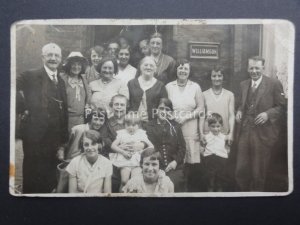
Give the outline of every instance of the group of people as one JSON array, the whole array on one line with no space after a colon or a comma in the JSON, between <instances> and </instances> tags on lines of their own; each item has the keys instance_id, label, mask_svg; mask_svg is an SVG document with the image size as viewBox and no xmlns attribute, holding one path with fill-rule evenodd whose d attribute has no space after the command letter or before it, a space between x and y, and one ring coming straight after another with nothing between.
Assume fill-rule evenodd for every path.
<instances>
[{"instance_id":1,"label":"group of people","mask_svg":"<svg viewBox=\"0 0 300 225\"><path fill-rule=\"evenodd\" d=\"M95 46L89 50L88 57L84 57L81 52L71 52L64 62L61 71L59 66L62 61L61 48L55 43L46 44L42 49L43 68L25 72L17 78L17 102L23 106L17 106L23 125L23 193L45 193L58 192L81 193L162 193L212 191L226 191L227 174L225 173L232 143L237 143L237 157L235 173L237 188L230 191L264 191L266 178L272 148L277 138L279 128L276 123L284 109L285 100L281 83L264 75L264 59L257 56L250 58L248 64L249 80L241 82L241 93L238 110L235 109L235 97L232 92L223 88L224 71L222 67L217 66L211 69L211 88L203 92L199 84L190 79L191 63L186 59L175 60L162 52L163 41L162 35L156 32L147 39L140 42L140 57L136 68L130 64L133 54L128 42L125 38L109 43L107 47ZM64 166L63 171L65 179L58 179L57 170L63 161Z\"/></svg>"}]
</instances>

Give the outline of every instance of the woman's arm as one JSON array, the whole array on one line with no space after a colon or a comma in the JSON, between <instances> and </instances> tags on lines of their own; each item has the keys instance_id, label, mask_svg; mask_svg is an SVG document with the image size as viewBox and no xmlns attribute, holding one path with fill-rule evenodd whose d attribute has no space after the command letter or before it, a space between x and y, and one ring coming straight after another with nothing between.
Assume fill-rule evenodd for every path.
<instances>
[{"instance_id":1,"label":"woman's arm","mask_svg":"<svg viewBox=\"0 0 300 225\"><path fill-rule=\"evenodd\" d=\"M120 143L120 141L118 138L114 141L113 142L111 146L111 148L114 152L122 154L125 158L129 159L131 158L131 154L128 152L119 147Z\"/></svg>"},{"instance_id":2,"label":"woman's arm","mask_svg":"<svg viewBox=\"0 0 300 225\"><path fill-rule=\"evenodd\" d=\"M199 130L201 137L204 133L204 126L205 116L204 101L204 96L200 88L201 87L199 87L196 92L195 98L197 107L194 111L193 114L195 117L195 118L199 118Z\"/></svg>"},{"instance_id":3,"label":"woman's arm","mask_svg":"<svg viewBox=\"0 0 300 225\"><path fill-rule=\"evenodd\" d=\"M118 93L123 95L126 96L127 99L129 99L129 90L127 85L123 82L122 82L119 90Z\"/></svg>"},{"instance_id":4,"label":"woman's arm","mask_svg":"<svg viewBox=\"0 0 300 225\"><path fill-rule=\"evenodd\" d=\"M235 103L234 97L233 94L230 96L229 103L229 127L230 131L229 129L228 140L228 144L231 145L233 140L234 133L235 117L234 111Z\"/></svg>"},{"instance_id":5,"label":"woman's arm","mask_svg":"<svg viewBox=\"0 0 300 225\"><path fill-rule=\"evenodd\" d=\"M76 177L69 174L69 193L76 193L78 192L77 187L77 182Z\"/></svg>"},{"instance_id":6,"label":"woman's arm","mask_svg":"<svg viewBox=\"0 0 300 225\"><path fill-rule=\"evenodd\" d=\"M112 192L111 183L111 176L108 176L104 178L103 192L106 193L110 193Z\"/></svg>"}]
</instances>

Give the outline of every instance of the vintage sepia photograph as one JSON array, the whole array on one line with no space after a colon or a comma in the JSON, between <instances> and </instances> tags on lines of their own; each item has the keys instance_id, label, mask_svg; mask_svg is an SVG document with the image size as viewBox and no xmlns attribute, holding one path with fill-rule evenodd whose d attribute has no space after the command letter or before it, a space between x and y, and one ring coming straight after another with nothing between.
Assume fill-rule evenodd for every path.
<instances>
[{"instance_id":1,"label":"vintage sepia photograph","mask_svg":"<svg viewBox=\"0 0 300 225\"><path fill-rule=\"evenodd\" d=\"M290 194L293 190L293 98L295 29L293 24L286 20L228 19L138 19L63 19L59 20L25 20L14 23L11 28L11 114L9 191L13 196L64 197L204 197L281 196Z\"/></svg>"}]
</instances>

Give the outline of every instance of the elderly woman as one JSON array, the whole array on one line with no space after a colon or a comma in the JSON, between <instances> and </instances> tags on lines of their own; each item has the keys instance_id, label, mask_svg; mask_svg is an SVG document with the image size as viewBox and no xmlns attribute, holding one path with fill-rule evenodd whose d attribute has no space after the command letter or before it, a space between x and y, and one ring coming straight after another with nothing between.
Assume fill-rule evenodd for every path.
<instances>
[{"instance_id":1,"label":"elderly woman","mask_svg":"<svg viewBox=\"0 0 300 225\"><path fill-rule=\"evenodd\" d=\"M196 83L190 80L189 79L191 68L190 62L185 59L181 59L176 62L177 80L173 81L166 85L167 90L169 98L172 102L174 107L175 113L175 119L181 126L182 131L186 144L186 152L184 161L186 165L187 181L188 191L199 191L199 183L200 155L200 134L203 135L203 129L204 119L201 115L204 111L204 100L202 92L200 86Z\"/></svg>"},{"instance_id":2,"label":"elderly woman","mask_svg":"<svg viewBox=\"0 0 300 225\"><path fill-rule=\"evenodd\" d=\"M156 32L150 36L150 42L149 40L150 50L151 56L152 56L156 64L156 78L166 84L171 81L175 79L172 76L174 72L175 62L173 58L167 55L162 53L163 43L162 36L161 34Z\"/></svg>"},{"instance_id":3,"label":"elderly woman","mask_svg":"<svg viewBox=\"0 0 300 225\"><path fill-rule=\"evenodd\" d=\"M67 58L64 67L65 74L60 74L65 83L67 95L68 109L68 127L69 133L73 126L84 123L84 117L85 107L90 103L91 93L86 79L83 75L85 71L86 64L86 60L80 52L71 52Z\"/></svg>"},{"instance_id":4,"label":"elderly woman","mask_svg":"<svg viewBox=\"0 0 300 225\"><path fill-rule=\"evenodd\" d=\"M234 110L235 102L233 93L227 90L222 87L223 83L223 79L224 75L223 70L220 66L216 66L211 73L211 77L212 87L203 93L205 101L205 108L208 115L211 113L217 113L221 115L223 120L223 126L221 132L226 135L228 140L228 144L231 145L233 140L233 135L235 119ZM208 126L206 121L205 128L204 132L206 133L209 131Z\"/></svg>"},{"instance_id":5,"label":"elderly woman","mask_svg":"<svg viewBox=\"0 0 300 225\"><path fill-rule=\"evenodd\" d=\"M96 105L98 107L104 107L107 111L109 114L111 111L109 104L110 102L112 97L117 94L121 94L127 97L128 98L129 96L128 89L125 83L122 81L114 77L118 72L118 66L117 62L115 58L107 57L108 58L103 58L101 62L97 65L96 70L101 74L101 78L92 82L89 84L92 92L91 103Z\"/></svg>"},{"instance_id":6,"label":"elderly woman","mask_svg":"<svg viewBox=\"0 0 300 225\"><path fill-rule=\"evenodd\" d=\"M131 65L129 63L131 56L131 51L129 46L119 49L118 56L119 63L118 68L118 72L115 77L116 78L122 80L127 86L127 83L131 80L135 78L137 71L137 69Z\"/></svg>"},{"instance_id":7,"label":"elderly woman","mask_svg":"<svg viewBox=\"0 0 300 225\"><path fill-rule=\"evenodd\" d=\"M174 120L173 113L173 106L171 101L166 98L161 99L157 110L156 119L148 123L146 129L149 140L154 144L156 150L160 152L163 158L161 167L166 173L174 184L175 188L175 192L185 192L185 180L183 172L183 160L185 155L186 147L185 141L182 133L180 125Z\"/></svg>"},{"instance_id":8,"label":"elderly woman","mask_svg":"<svg viewBox=\"0 0 300 225\"><path fill-rule=\"evenodd\" d=\"M98 153L102 143L101 137L99 132L93 130L89 130L84 132L81 141L81 148L83 153L72 159L72 160L65 170L69 173L69 193L111 193L111 188L112 164L108 159Z\"/></svg>"},{"instance_id":9,"label":"elderly woman","mask_svg":"<svg viewBox=\"0 0 300 225\"><path fill-rule=\"evenodd\" d=\"M148 148L142 152L141 157L141 162L140 162L142 170L142 175L133 177L127 183L123 188L123 192L128 193L172 193L174 192L174 186L172 182L169 177L165 175L161 168L161 156L159 152L152 148Z\"/></svg>"},{"instance_id":10,"label":"elderly woman","mask_svg":"<svg viewBox=\"0 0 300 225\"><path fill-rule=\"evenodd\" d=\"M105 51L104 47L100 46L95 46L90 49L89 49L87 53L87 58L88 56L90 66L88 66L85 73L86 73L86 77L88 82L89 83L100 78L100 76L99 72L97 72L96 68L98 64L99 64L105 53Z\"/></svg>"},{"instance_id":11,"label":"elderly woman","mask_svg":"<svg viewBox=\"0 0 300 225\"><path fill-rule=\"evenodd\" d=\"M167 98L167 93L163 83L155 78L154 75L157 68L154 60L151 56L146 56L141 60L140 71L140 76L130 81L129 81L128 85L130 98L130 110L134 111L138 111L140 115L143 122L147 122L154 119L153 111L158 107L159 102L161 98Z\"/></svg>"}]
</instances>

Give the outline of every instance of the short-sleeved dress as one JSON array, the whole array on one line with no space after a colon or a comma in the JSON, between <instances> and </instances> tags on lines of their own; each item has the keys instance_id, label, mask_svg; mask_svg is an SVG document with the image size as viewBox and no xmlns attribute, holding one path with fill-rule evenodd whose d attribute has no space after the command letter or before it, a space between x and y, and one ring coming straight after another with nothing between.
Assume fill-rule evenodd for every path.
<instances>
[{"instance_id":1,"label":"short-sleeved dress","mask_svg":"<svg viewBox=\"0 0 300 225\"><path fill-rule=\"evenodd\" d=\"M77 191L85 193L102 193L103 191L104 179L112 175L112 163L106 158L100 155L99 154L97 160L92 166L88 161L85 154L81 154L73 159L67 167L66 170L71 177L75 177L77 181Z\"/></svg>"},{"instance_id":2,"label":"short-sleeved dress","mask_svg":"<svg viewBox=\"0 0 300 225\"><path fill-rule=\"evenodd\" d=\"M172 101L175 114L175 119L187 113L191 113L197 108L196 97L197 92L202 94L200 86L196 83L192 81L188 80L187 84L183 91L179 89L181 88L177 85L177 81L170 82L166 87L168 94L170 100ZM182 131L186 144L186 152L184 162L192 164L196 163L200 163L200 142L198 120L196 117L196 119L192 119L185 122L181 127Z\"/></svg>"},{"instance_id":3,"label":"short-sleeved dress","mask_svg":"<svg viewBox=\"0 0 300 225\"><path fill-rule=\"evenodd\" d=\"M107 111L109 114L111 110L109 104L111 100L112 97L118 94L121 94L128 98L129 97L129 93L127 85L122 81L118 79L113 78L109 83L106 83L101 80L103 79L100 79L93 81L89 84L92 92L91 103L97 106L98 107L104 107Z\"/></svg>"},{"instance_id":4,"label":"short-sleeved dress","mask_svg":"<svg viewBox=\"0 0 300 225\"><path fill-rule=\"evenodd\" d=\"M223 120L223 126L221 130L222 134L227 134L230 132L229 121L229 110L230 102L234 100L234 96L233 93L223 88L221 94L216 96L213 92L211 88L206 91L203 92L205 103L206 113L217 113L221 115ZM204 131L206 134L209 130L208 126L207 121L205 123Z\"/></svg>"},{"instance_id":5,"label":"short-sleeved dress","mask_svg":"<svg viewBox=\"0 0 300 225\"><path fill-rule=\"evenodd\" d=\"M148 145L146 146L152 145L146 134L146 131L139 129L133 134L131 135L126 129L122 129L122 130L117 131L117 135L116 140L119 140L119 143L122 144L126 143L130 144L134 144L136 142L144 142ZM116 167L135 167L140 166L140 162L141 152L135 152L130 159L126 159L122 154L118 153L112 153L109 155L111 160Z\"/></svg>"}]
</instances>

